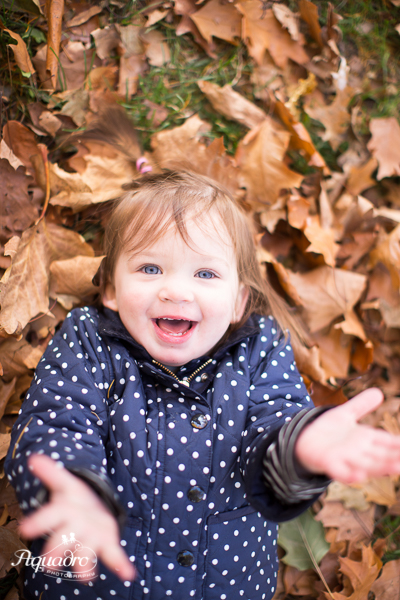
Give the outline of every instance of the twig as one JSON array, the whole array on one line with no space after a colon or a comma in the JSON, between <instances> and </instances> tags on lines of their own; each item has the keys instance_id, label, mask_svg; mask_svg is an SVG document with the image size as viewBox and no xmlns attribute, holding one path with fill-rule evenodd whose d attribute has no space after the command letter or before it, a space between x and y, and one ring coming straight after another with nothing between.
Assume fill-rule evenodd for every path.
<instances>
[{"instance_id":1,"label":"twig","mask_svg":"<svg viewBox=\"0 0 400 600\"><path fill-rule=\"evenodd\" d=\"M314 556L311 548L305 535L303 527L299 521L297 521L297 525L304 544L308 552L315 569L317 572L327 591L332 600L335 600L333 595L327 583L317 562Z\"/></svg>"},{"instance_id":2,"label":"twig","mask_svg":"<svg viewBox=\"0 0 400 600\"><path fill-rule=\"evenodd\" d=\"M50 197L50 178L49 169L48 154L47 147L43 144L38 144L38 147L41 153L44 165L46 185L45 195L45 199L41 214L39 218L35 223L36 227L44 217L47 209Z\"/></svg>"}]
</instances>

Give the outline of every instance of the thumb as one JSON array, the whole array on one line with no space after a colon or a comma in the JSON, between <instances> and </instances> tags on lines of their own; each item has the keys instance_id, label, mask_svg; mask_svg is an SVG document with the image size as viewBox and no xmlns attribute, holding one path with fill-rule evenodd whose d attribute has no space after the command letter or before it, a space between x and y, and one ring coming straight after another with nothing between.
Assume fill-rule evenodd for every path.
<instances>
[{"instance_id":1,"label":"thumb","mask_svg":"<svg viewBox=\"0 0 400 600\"><path fill-rule=\"evenodd\" d=\"M357 421L373 411L383 402L384 396L380 389L376 388L369 388L356 396L340 407L344 412L344 410L353 416L356 421Z\"/></svg>"}]
</instances>

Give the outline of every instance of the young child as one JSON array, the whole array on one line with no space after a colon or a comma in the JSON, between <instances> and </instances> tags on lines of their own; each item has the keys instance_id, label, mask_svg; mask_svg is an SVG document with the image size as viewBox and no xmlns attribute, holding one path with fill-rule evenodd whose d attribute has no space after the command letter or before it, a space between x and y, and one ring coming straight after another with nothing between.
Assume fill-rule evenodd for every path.
<instances>
[{"instance_id":1,"label":"young child","mask_svg":"<svg viewBox=\"0 0 400 600\"><path fill-rule=\"evenodd\" d=\"M290 343L271 314L271 308L285 328L282 310L261 276L247 218L229 194L209 179L189 172L168 172L146 176L116 203L105 234L106 257L101 272L102 308L78 308L71 312L43 355L13 431L11 446L5 468L27 516L21 525L22 536L33 538L32 555L50 555L70 533L99 557L98 578L80 583L79 572L85 569L75 563L76 578L53 577L33 564L26 568L25 599L73 600L77 595L89 600L117 598L161 600L168 596L177 600L268 600L274 595L277 575L277 522L296 517L312 503L332 478L349 483L368 477L400 472L400 438L357 424L358 419L376 408L383 399L380 390L368 390L344 405L328 410L314 409L296 368Z\"/></svg>"}]
</instances>

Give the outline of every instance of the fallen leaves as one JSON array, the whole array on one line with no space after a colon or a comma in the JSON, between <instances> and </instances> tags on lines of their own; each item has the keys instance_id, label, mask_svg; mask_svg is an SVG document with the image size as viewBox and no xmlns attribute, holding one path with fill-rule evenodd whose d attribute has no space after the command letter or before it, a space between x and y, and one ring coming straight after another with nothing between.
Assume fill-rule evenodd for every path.
<instances>
[{"instance_id":1,"label":"fallen leaves","mask_svg":"<svg viewBox=\"0 0 400 600\"><path fill-rule=\"evenodd\" d=\"M144 4L131 18L110 23L103 5L72 5L61 0L51 0L37 25L48 38L30 62L25 36L3 28L13 65L39 87L36 101L29 103L23 117L10 119L3 129L0 151L0 304L0 349L3 378L0 384L0 460L8 446L10 429L44 348L70 308L91 301L97 290L91 281L102 259L101 238L109 206L138 175L135 162L144 152L138 139L126 137L110 118L108 137L96 138L94 123L105 107L121 101L126 107L137 93L154 131L144 154L155 172L163 168L189 168L215 179L228 189L255 220L259 260L277 290L285 297L307 328L308 345L295 349L297 364L317 405L339 404L368 385L380 386L389 398L370 423L399 434L398 399L400 380L400 220L400 127L396 117L370 119L357 95L379 84L362 76L364 64L358 56L344 58L338 17L330 6L322 28L315 2L299 0L297 13L281 2L194 0ZM336 600L366 600L371 591L377 600L392 600L399 588L398 561L390 561L381 569L380 559L393 542L380 536L379 521L400 514L399 478L394 476L351 486L333 483L324 498L299 520L282 526L280 541L286 552L281 567L278 600L288 596ZM174 48L166 38L189 33L196 42L186 61L218 56L222 46L239 45L236 74L224 80L216 61L198 73L198 86L217 125L247 128L229 155L219 129L193 107L190 98L179 105ZM0 533L5 535L4 549L11 548L19 505L0 473ZM163 84L173 97L173 104L141 90L139 80L156 72L155 85ZM50 199L45 218L38 221L48 187ZM0 568L9 571L7 552L1 548ZM49 146L49 160L45 165L39 141ZM178 127L167 124L172 110L179 115ZM86 133L70 138L76 126ZM40 10L25 0L36 15ZM331 593L322 585L322 574Z\"/></svg>"}]
</instances>

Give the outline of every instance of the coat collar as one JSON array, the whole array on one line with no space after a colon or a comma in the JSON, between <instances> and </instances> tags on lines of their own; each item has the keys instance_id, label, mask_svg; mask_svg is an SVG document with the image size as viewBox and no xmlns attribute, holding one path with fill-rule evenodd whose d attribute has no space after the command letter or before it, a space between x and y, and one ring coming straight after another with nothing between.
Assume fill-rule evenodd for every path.
<instances>
[{"instance_id":1,"label":"coat collar","mask_svg":"<svg viewBox=\"0 0 400 600\"><path fill-rule=\"evenodd\" d=\"M144 360L151 363L152 359L151 355L131 336L123 324L118 313L103 306L99 312L99 333L103 336L108 336L113 338L117 338L128 343L131 351L134 357L139 360ZM199 361L204 361L211 357L218 361L226 352L230 347L247 338L256 335L260 333L259 320L257 315L251 315L241 328L233 332L217 350L213 355L208 355L195 359L186 365L188 371L193 365L197 365Z\"/></svg>"}]
</instances>

